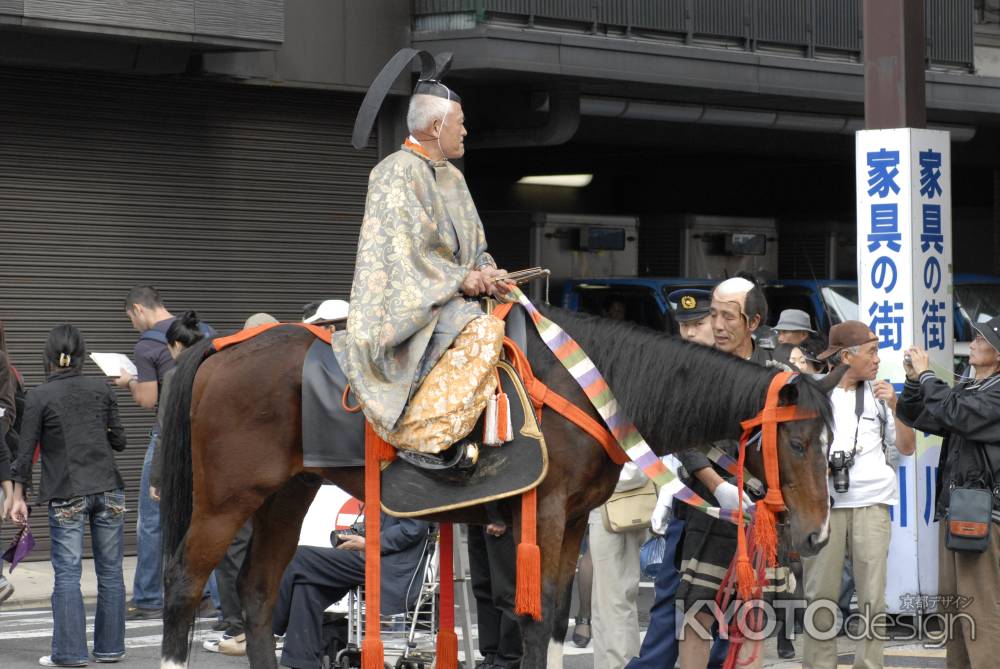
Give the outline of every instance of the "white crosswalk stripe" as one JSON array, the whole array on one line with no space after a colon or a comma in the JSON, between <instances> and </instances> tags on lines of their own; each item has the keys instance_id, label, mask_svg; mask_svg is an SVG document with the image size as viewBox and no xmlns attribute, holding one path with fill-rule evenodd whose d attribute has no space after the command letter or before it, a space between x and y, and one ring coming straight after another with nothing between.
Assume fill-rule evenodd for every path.
<instances>
[{"instance_id":1,"label":"white crosswalk stripe","mask_svg":"<svg viewBox=\"0 0 1000 669\"><path fill-rule=\"evenodd\" d=\"M7 611L0 613L0 641L21 639L48 638L53 634L53 622L50 609L30 610ZM158 647L161 643L162 620L147 620L125 621L126 648L139 648ZM218 637L219 633L210 630L211 621L201 620L198 625L194 637L195 644L199 644L206 639ZM94 626L94 616L89 614L86 618L88 635L92 637Z\"/></svg>"}]
</instances>

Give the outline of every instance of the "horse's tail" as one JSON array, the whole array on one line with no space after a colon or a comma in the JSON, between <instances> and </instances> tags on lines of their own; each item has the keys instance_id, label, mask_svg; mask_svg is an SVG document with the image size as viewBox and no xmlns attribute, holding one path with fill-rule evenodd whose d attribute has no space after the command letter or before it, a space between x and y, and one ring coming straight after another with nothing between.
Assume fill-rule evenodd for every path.
<instances>
[{"instance_id":1,"label":"horse's tail","mask_svg":"<svg viewBox=\"0 0 1000 669\"><path fill-rule=\"evenodd\" d=\"M160 440L162 470L161 483L161 533L162 551L166 561L174 555L180 546L191 522L193 481L192 464L191 408L194 380L200 366L209 353L212 340L206 337L185 350L179 358L171 381L163 423L160 427Z\"/></svg>"}]
</instances>

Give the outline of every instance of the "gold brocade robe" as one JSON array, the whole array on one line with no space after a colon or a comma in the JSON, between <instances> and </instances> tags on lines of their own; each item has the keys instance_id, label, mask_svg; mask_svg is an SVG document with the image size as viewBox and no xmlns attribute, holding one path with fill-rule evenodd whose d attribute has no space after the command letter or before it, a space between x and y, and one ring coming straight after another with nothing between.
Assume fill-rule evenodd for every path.
<instances>
[{"instance_id":1,"label":"gold brocade robe","mask_svg":"<svg viewBox=\"0 0 1000 669\"><path fill-rule=\"evenodd\" d=\"M405 147L379 162L370 175L365 214L360 234L346 331L334 334L333 350L369 420L386 432L392 431L418 385L469 321L484 314L478 302L464 298L459 289L468 272L485 265L496 266L487 252L483 227L461 171L446 161L435 162Z\"/></svg>"}]
</instances>

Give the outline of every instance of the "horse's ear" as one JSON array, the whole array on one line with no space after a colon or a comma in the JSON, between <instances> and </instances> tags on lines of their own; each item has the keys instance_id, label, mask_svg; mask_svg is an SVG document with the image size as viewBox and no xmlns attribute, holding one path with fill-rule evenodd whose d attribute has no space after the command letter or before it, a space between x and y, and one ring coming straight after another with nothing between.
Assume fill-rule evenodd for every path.
<instances>
[{"instance_id":1,"label":"horse's ear","mask_svg":"<svg viewBox=\"0 0 1000 669\"><path fill-rule=\"evenodd\" d=\"M847 364L840 364L829 373L817 382L817 384L824 394L829 394L838 385L849 368Z\"/></svg>"},{"instance_id":2,"label":"horse's ear","mask_svg":"<svg viewBox=\"0 0 1000 669\"><path fill-rule=\"evenodd\" d=\"M796 404L799 392L797 383L786 383L779 392L779 406L787 406Z\"/></svg>"}]
</instances>

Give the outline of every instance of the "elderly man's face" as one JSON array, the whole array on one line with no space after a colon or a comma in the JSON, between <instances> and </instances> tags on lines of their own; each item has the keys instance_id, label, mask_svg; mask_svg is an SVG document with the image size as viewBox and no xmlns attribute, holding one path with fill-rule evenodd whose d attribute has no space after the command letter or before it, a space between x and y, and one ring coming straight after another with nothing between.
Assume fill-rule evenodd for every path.
<instances>
[{"instance_id":1,"label":"elderly man's face","mask_svg":"<svg viewBox=\"0 0 1000 669\"><path fill-rule=\"evenodd\" d=\"M981 367L988 368L995 366L1000 362L1000 355L986 339L982 335L977 333L974 339L970 344L970 349L969 360L971 365L977 368Z\"/></svg>"},{"instance_id":2,"label":"elderly man's face","mask_svg":"<svg viewBox=\"0 0 1000 669\"><path fill-rule=\"evenodd\" d=\"M716 300L713 296L710 313L715 345L717 349L727 353L733 354L751 340L752 329L741 312L739 305L734 302ZM755 324L759 319L755 318Z\"/></svg>"},{"instance_id":3,"label":"elderly man's face","mask_svg":"<svg viewBox=\"0 0 1000 669\"><path fill-rule=\"evenodd\" d=\"M779 330L777 338L779 344L788 344L796 346L806 340L809 336L809 332L800 330Z\"/></svg>"},{"instance_id":4,"label":"elderly man's face","mask_svg":"<svg viewBox=\"0 0 1000 669\"><path fill-rule=\"evenodd\" d=\"M880 363L880 359L878 353L878 341L871 341L861 346L857 353L852 353L846 350L842 355L845 363L849 365L853 376L858 379L869 380L874 380L877 375Z\"/></svg>"},{"instance_id":5,"label":"elderly man's face","mask_svg":"<svg viewBox=\"0 0 1000 669\"><path fill-rule=\"evenodd\" d=\"M434 123L434 129L440 144L440 148L446 159L458 159L464 155L464 139L467 133L464 123L464 113L460 104L454 101L449 101L449 111L443 119Z\"/></svg>"},{"instance_id":6,"label":"elderly man's face","mask_svg":"<svg viewBox=\"0 0 1000 669\"><path fill-rule=\"evenodd\" d=\"M700 319L678 322L680 336L684 339L692 342L707 346L713 346L715 341L710 316L706 316Z\"/></svg>"}]
</instances>

